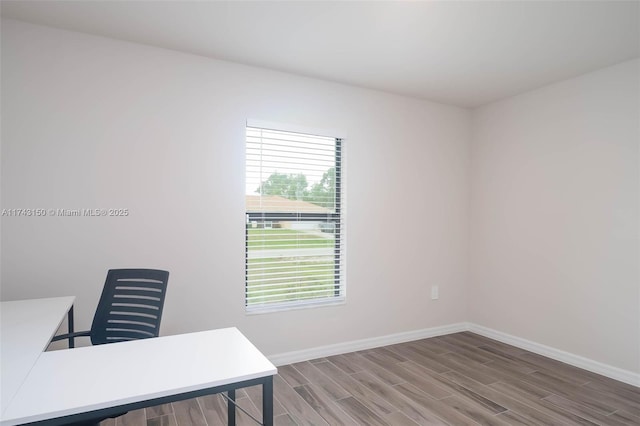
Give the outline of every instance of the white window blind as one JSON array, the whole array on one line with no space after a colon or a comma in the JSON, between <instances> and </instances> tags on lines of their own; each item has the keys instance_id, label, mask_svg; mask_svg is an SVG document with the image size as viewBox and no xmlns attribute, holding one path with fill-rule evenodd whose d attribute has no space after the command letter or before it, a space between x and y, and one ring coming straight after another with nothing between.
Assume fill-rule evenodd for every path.
<instances>
[{"instance_id":1,"label":"white window blind","mask_svg":"<svg viewBox=\"0 0 640 426\"><path fill-rule=\"evenodd\" d=\"M333 303L344 299L344 237L345 225L343 217L342 140L337 138L253 127L246 128L246 232L245 236L246 258L246 306L248 311Z\"/></svg>"}]
</instances>

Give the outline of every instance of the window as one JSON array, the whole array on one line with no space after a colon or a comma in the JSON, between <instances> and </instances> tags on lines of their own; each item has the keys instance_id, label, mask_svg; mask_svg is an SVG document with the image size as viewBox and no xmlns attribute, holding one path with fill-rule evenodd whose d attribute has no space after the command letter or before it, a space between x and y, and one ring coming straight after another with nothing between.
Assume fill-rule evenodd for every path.
<instances>
[{"instance_id":1,"label":"window","mask_svg":"<svg viewBox=\"0 0 640 426\"><path fill-rule=\"evenodd\" d=\"M344 245L345 224L343 216L342 139L295 132L248 126L246 130L246 172L245 299L247 311L269 310L341 302L345 298L344 275L345 266Z\"/></svg>"}]
</instances>

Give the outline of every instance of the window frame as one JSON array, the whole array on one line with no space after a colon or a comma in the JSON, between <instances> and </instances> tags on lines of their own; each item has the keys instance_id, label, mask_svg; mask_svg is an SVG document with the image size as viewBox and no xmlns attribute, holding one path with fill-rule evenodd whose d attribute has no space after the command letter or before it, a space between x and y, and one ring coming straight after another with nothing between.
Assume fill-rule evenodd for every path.
<instances>
[{"instance_id":1,"label":"window frame","mask_svg":"<svg viewBox=\"0 0 640 426\"><path fill-rule=\"evenodd\" d=\"M323 223L332 223L334 227L333 264L333 281L334 285L333 296L327 297L306 298L295 300L249 304L249 224L255 221L265 223L269 221L290 219L296 222L318 222L318 213L296 212L249 212L245 204L245 264L244 297L245 313L250 314L257 314L278 311L337 305L346 303L346 277L345 262L346 252L344 218L344 137L335 136L327 132L310 131L285 125L265 125L261 122L247 122L245 129L251 128L301 134L307 136L314 136L329 137L335 140L335 155L334 159L335 177L334 212L323 213ZM247 149L245 134L245 154Z\"/></svg>"}]
</instances>

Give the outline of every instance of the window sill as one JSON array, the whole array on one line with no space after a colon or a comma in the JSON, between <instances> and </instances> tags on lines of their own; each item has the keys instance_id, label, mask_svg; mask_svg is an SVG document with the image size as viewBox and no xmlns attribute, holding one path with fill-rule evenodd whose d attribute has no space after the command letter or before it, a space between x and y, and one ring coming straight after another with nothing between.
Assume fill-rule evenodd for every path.
<instances>
[{"instance_id":1,"label":"window sill","mask_svg":"<svg viewBox=\"0 0 640 426\"><path fill-rule=\"evenodd\" d=\"M274 304L250 306L245 308L245 315L256 315L279 312L304 309L316 308L334 306L342 305L346 304L346 297L337 297L329 300L315 301L317 300L307 301L303 301Z\"/></svg>"}]
</instances>

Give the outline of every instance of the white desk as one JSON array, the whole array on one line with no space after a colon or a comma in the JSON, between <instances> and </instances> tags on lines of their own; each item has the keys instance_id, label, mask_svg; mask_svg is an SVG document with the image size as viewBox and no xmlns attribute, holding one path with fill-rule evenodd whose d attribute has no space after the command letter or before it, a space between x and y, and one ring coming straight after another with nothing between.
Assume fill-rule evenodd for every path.
<instances>
[{"instance_id":1,"label":"white desk","mask_svg":"<svg viewBox=\"0 0 640 426\"><path fill-rule=\"evenodd\" d=\"M64 318L73 306L74 297L61 297L57 298L38 299L4 302L0 302L0 355L1 363L0 370L1 374L0 389L0 413L4 413L12 399L29 373L31 369L48 345Z\"/></svg>"},{"instance_id":2,"label":"white desk","mask_svg":"<svg viewBox=\"0 0 640 426\"><path fill-rule=\"evenodd\" d=\"M263 386L263 423L269 426L273 425L273 377L278 371L235 327L209 331L41 353L17 392L1 415L0 424L6 426L35 422L51 425L58 425L116 414L143 407L219 392L228 392L229 398L235 399L235 389L258 384ZM229 425L235 424L235 407L229 403ZM3 376L6 368L3 361Z\"/></svg>"}]
</instances>

